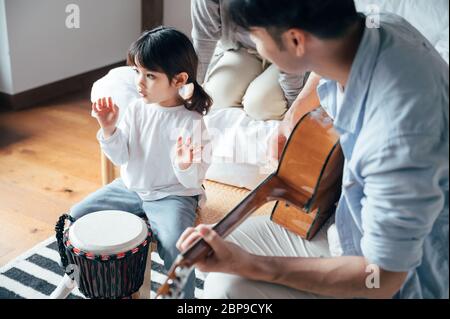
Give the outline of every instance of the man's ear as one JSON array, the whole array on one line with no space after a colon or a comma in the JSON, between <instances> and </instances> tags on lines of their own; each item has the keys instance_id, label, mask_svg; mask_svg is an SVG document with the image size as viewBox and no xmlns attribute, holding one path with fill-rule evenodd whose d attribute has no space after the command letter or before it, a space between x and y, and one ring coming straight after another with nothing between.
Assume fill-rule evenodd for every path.
<instances>
[{"instance_id":1,"label":"man's ear","mask_svg":"<svg viewBox=\"0 0 450 319\"><path fill-rule=\"evenodd\" d=\"M189 76L186 72L182 72L176 75L175 76L172 81L172 85L173 85L178 89L180 88L186 84L189 78Z\"/></svg>"},{"instance_id":2,"label":"man's ear","mask_svg":"<svg viewBox=\"0 0 450 319\"><path fill-rule=\"evenodd\" d=\"M290 29L284 33L284 40L285 44L289 51L293 52L297 57L302 57L305 53L306 35L304 31L299 29Z\"/></svg>"}]
</instances>

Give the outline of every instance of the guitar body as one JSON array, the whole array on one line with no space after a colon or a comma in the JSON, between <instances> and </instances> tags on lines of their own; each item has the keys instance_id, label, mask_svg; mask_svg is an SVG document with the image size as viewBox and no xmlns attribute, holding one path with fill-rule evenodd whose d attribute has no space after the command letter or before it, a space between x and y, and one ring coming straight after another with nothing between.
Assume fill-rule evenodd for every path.
<instances>
[{"instance_id":1,"label":"guitar body","mask_svg":"<svg viewBox=\"0 0 450 319\"><path fill-rule=\"evenodd\" d=\"M285 201L277 201L271 216L271 220L306 239L311 240L323 224L334 212L336 203L339 199L340 195L343 165L343 158L338 135L333 128L332 121L321 108L304 116L288 141L282 156L278 170L276 174L280 178L293 189L305 196L307 200L302 202L298 201L290 204Z\"/></svg>"},{"instance_id":2,"label":"guitar body","mask_svg":"<svg viewBox=\"0 0 450 319\"><path fill-rule=\"evenodd\" d=\"M343 157L339 142L339 137L333 127L332 121L322 108L318 109L304 116L295 128L290 137L283 152L277 171L264 181L245 198L212 229L219 235L225 237L235 229L256 210L265 203L275 201L277 202L271 217L273 221L307 239L311 239L334 211L335 205L340 196L343 165ZM169 298L182 298L182 290L193 267L197 261L208 256L212 252L211 248L203 239L199 239L178 257L168 274L168 280L159 288L158 297Z\"/></svg>"}]
</instances>

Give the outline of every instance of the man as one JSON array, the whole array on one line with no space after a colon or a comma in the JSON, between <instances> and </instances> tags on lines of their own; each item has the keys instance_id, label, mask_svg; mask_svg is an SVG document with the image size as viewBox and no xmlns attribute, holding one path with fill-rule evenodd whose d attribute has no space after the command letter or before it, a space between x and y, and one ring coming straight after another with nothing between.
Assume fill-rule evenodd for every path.
<instances>
[{"instance_id":1,"label":"man","mask_svg":"<svg viewBox=\"0 0 450 319\"><path fill-rule=\"evenodd\" d=\"M342 195L336 211L335 226L325 228L309 243L262 217L244 223L225 241L207 226L186 230L177 245L182 250L199 237L203 237L214 250L214 254L196 264L200 270L210 272L205 285L205 298L294 298L317 297L362 298L448 298L449 277L448 250L449 246L448 173L449 140L448 93L448 66L422 35L401 17L385 14L381 15L379 28L365 27L365 17L357 14L352 0L331 1L321 0L231 0L229 9L234 21L250 31L259 53L286 72L297 73L312 71L316 74L300 99L304 101L292 113L293 119L320 103L334 120L334 126L341 136L340 140L345 158Z\"/></svg>"},{"instance_id":2,"label":"man","mask_svg":"<svg viewBox=\"0 0 450 319\"><path fill-rule=\"evenodd\" d=\"M257 120L281 120L301 90L304 80L304 76L299 74L289 75L280 71L276 66L269 63L256 52L254 43L250 40L248 31L239 27L231 21L226 5L227 0L192 0L191 7L193 26L192 35L194 46L198 54L200 63L199 67L198 82L203 83L206 90L214 100L213 109L233 107L242 107L249 116ZM219 42L219 45L216 52L216 47Z\"/></svg>"}]
</instances>

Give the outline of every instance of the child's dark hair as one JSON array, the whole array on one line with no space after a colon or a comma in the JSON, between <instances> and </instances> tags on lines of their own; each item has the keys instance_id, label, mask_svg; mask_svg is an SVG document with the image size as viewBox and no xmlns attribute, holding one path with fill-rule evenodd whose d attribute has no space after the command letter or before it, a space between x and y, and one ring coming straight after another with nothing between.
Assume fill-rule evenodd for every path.
<instances>
[{"instance_id":1,"label":"child's dark hair","mask_svg":"<svg viewBox=\"0 0 450 319\"><path fill-rule=\"evenodd\" d=\"M169 27L162 26L145 32L131 45L127 55L127 64L131 66L136 66L136 62L149 71L161 72L166 74L170 81L179 73L186 72L189 77L186 84L194 83L194 92L192 98L185 101L185 107L189 110L195 111L203 115L207 114L212 104L211 98L197 81L198 57L192 44L189 38L181 32Z\"/></svg>"}]
</instances>

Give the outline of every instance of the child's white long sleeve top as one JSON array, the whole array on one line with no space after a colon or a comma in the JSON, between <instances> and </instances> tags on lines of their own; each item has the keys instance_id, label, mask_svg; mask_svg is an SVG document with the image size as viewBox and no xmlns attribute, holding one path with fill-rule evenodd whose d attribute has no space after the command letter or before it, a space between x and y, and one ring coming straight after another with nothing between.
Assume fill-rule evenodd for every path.
<instances>
[{"instance_id":1,"label":"child's white long sleeve top","mask_svg":"<svg viewBox=\"0 0 450 319\"><path fill-rule=\"evenodd\" d=\"M175 151L178 136L183 136L183 142L190 136L194 144L201 144L206 148L209 138L202 116L196 112L187 110L183 105L175 107L165 107L155 104L147 104L140 98L134 102L126 109L122 115L116 130L112 136L106 139L100 129L97 135L98 140L105 155L116 165L121 166L121 176L128 189L137 193L143 201L157 200L171 195L184 196L190 196L201 195L199 205L203 207L206 198L202 183L209 165L202 156L201 161L195 162L186 170L181 170L175 162Z\"/></svg>"}]
</instances>

